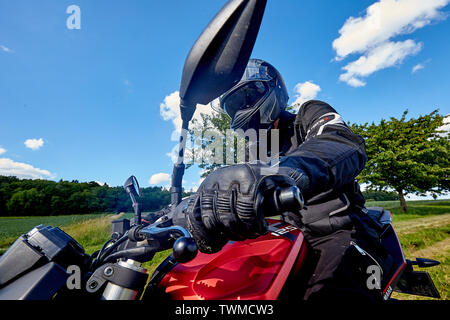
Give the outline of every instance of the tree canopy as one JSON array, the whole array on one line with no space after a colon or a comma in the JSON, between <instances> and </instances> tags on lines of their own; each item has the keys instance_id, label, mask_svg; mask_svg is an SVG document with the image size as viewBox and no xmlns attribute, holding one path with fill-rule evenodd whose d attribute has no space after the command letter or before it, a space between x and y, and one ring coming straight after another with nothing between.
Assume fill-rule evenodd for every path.
<instances>
[{"instance_id":1,"label":"tree canopy","mask_svg":"<svg viewBox=\"0 0 450 320\"><path fill-rule=\"evenodd\" d=\"M112 213L132 211L131 201L125 191L122 187L110 187L106 184L102 186L95 182L83 183L76 181L69 182L60 180L59 182L44 180L21 180L15 177L0 176L0 216L33 216L56 215L81 214L100 212L108 212ZM142 196L138 199L141 202L143 211L153 211L158 210L170 203L170 192L160 187L141 188Z\"/></svg>"},{"instance_id":2,"label":"tree canopy","mask_svg":"<svg viewBox=\"0 0 450 320\"><path fill-rule=\"evenodd\" d=\"M390 120L381 120L379 124L372 123L359 125L355 124L351 126L353 131L365 138L368 161L364 169L358 178L361 182L368 183L369 189L384 190L395 190L399 197L403 212L407 211L405 195L409 194L424 195L430 191L434 197L450 190L449 177L450 172L449 159L450 141L448 135L438 130L443 124L444 117L438 114L438 110L417 118L405 119L408 113L407 109L399 120L391 116Z\"/></svg>"}]
</instances>

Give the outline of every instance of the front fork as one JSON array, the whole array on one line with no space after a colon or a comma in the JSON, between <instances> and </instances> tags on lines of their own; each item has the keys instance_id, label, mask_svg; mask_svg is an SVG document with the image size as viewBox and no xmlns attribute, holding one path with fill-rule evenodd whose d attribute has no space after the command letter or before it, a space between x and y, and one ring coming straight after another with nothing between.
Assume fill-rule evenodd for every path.
<instances>
[{"instance_id":1,"label":"front fork","mask_svg":"<svg viewBox=\"0 0 450 320\"><path fill-rule=\"evenodd\" d=\"M146 269L142 268L140 263L129 258L128 260L115 263L108 263L97 269L91 276L87 282L86 289L89 293L94 293L104 287L104 288L101 298L103 300L134 300L139 299L148 280L148 274Z\"/></svg>"},{"instance_id":2,"label":"front fork","mask_svg":"<svg viewBox=\"0 0 450 320\"><path fill-rule=\"evenodd\" d=\"M144 287L140 285L132 279L122 279L128 277L136 277L136 274L140 274L147 279L148 277L147 270L141 267L141 263L130 259L126 261L119 261L117 264L123 269L121 271L122 275L116 278L111 279L106 286L104 291L102 295L102 300L134 300L138 299ZM112 272L107 267L103 272ZM127 269L131 271L133 272L127 272ZM127 285L128 287L123 286Z\"/></svg>"}]
</instances>

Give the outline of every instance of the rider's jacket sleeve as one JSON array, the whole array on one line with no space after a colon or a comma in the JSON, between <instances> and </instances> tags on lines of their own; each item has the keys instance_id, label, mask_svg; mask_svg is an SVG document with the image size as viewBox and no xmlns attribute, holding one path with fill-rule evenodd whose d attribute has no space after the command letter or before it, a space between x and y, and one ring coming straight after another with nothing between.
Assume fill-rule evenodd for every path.
<instances>
[{"instance_id":1,"label":"rider's jacket sleeve","mask_svg":"<svg viewBox=\"0 0 450 320\"><path fill-rule=\"evenodd\" d=\"M353 133L340 116L331 106L324 102L315 100L311 100L301 106L294 123L297 143L293 144L292 148L279 160L280 172L288 174L294 178L306 174L309 179L309 186L300 185L304 190L305 199L314 197L320 194L339 191L349 185L354 185L355 178L362 170L367 160L363 137Z\"/></svg>"}]
</instances>

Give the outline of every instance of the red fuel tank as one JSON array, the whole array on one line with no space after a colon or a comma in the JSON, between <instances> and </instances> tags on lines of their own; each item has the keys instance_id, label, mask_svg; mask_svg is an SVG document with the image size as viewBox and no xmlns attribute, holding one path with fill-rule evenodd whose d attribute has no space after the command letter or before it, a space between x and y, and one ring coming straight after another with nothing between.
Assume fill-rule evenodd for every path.
<instances>
[{"instance_id":1,"label":"red fuel tank","mask_svg":"<svg viewBox=\"0 0 450 320\"><path fill-rule=\"evenodd\" d=\"M249 300L272 300L277 298L291 272L296 272L301 268L307 253L307 249L302 232L297 228L280 220L268 219L269 230L267 234L256 239L234 242L230 241L220 252L213 254L204 254L199 252L195 259L187 263L176 265L164 278L159 285L173 300L226 300L230 299Z\"/></svg>"}]
</instances>

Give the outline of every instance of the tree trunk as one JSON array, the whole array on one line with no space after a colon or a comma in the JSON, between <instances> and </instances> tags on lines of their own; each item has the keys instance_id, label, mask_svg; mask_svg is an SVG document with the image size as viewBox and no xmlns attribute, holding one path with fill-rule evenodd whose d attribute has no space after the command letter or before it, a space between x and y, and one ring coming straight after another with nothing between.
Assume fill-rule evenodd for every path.
<instances>
[{"instance_id":1,"label":"tree trunk","mask_svg":"<svg viewBox=\"0 0 450 320\"><path fill-rule=\"evenodd\" d=\"M407 212L407 208L406 203L403 192L403 190L397 190L400 201L400 204L402 212L406 213Z\"/></svg>"}]
</instances>

